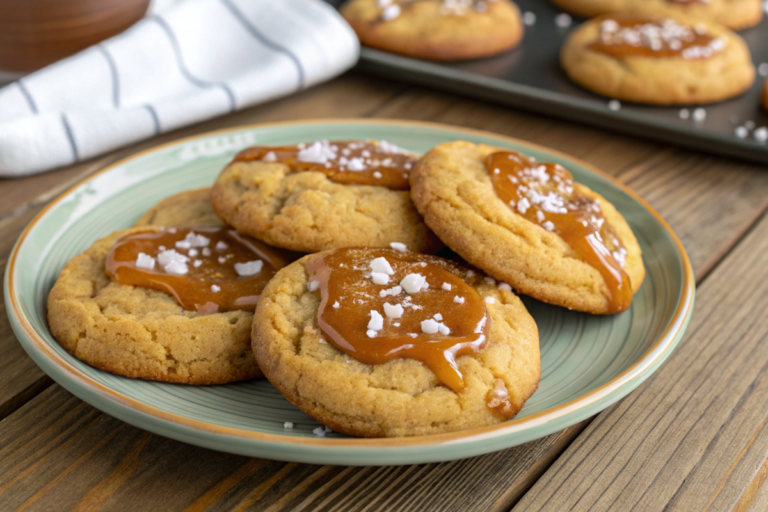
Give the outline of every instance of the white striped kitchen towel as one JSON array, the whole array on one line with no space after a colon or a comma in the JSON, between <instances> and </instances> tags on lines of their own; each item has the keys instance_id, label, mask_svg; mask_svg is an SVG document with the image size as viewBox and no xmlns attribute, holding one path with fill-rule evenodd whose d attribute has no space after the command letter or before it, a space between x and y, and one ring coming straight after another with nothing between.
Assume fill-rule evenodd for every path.
<instances>
[{"instance_id":1,"label":"white striped kitchen towel","mask_svg":"<svg viewBox=\"0 0 768 512\"><path fill-rule=\"evenodd\" d=\"M21 79L0 89L0 177L23 176L74 163L158 134L301 90L337 75L354 65L359 55L359 43L353 31L332 7L321 0L183 0L161 12L150 15L122 34Z\"/></svg>"}]
</instances>

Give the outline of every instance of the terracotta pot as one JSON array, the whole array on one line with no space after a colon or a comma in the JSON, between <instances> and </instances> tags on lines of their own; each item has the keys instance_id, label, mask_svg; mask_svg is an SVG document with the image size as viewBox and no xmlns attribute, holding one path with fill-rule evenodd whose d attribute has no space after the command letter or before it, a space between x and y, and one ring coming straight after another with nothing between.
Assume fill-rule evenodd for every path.
<instances>
[{"instance_id":1,"label":"terracotta pot","mask_svg":"<svg viewBox=\"0 0 768 512\"><path fill-rule=\"evenodd\" d=\"M0 70L20 73L33 71L77 52L123 31L145 15L150 0L0 0Z\"/></svg>"}]
</instances>

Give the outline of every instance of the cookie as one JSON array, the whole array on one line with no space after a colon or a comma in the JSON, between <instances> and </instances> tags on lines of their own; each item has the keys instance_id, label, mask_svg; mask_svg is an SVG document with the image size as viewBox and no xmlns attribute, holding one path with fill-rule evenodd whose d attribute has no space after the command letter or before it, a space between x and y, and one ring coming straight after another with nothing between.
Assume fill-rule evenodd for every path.
<instances>
[{"instance_id":1,"label":"cookie","mask_svg":"<svg viewBox=\"0 0 768 512\"><path fill-rule=\"evenodd\" d=\"M628 308L633 293L639 289L645 274L640 248L628 224L609 202L583 185L573 182L568 171L558 165L538 163L519 153L500 148L457 141L442 144L434 148L421 159L412 176L412 194L414 202L428 224L448 246L469 262L497 279L507 282L517 291L548 303L596 314L617 312Z\"/></svg>"},{"instance_id":2,"label":"cookie","mask_svg":"<svg viewBox=\"0 0 768 512\"><path fill-rule=\"evenodd\" d=\"M210 187L181 192L168 197L150 209L135 222L134 226L194 226L224 226L223 222L215 213L210 203Z\"/></svg>"},{"instance_id":3,"label":"cookie","mask_svg":"<svg viewBox=\"0 0 768 512\"><path fill-rule=\"evenodd\" d=\"M709 0L705 1L697 0L552 0L555 4L575 15L588 18L618 12L625 12L629 11L641 14L645 16L678 18L690 22L702 21L714 23L736 30L754 26L762 20L763 14L760 0Z\"/></svg>"},{"instance_id":4,"label":"cookie","mask_svg":"<svg viewBox=\"0 0 768 512\"><path fill-rule=\"evenodd\" d=\"M328 249L352 246L386 247L395 242L420 252L434 252L443 246L427 228L410 200L408 176L416 160L415 156L385 142L355 141L333 142L321 141L315 143L281 147L255 147L243 152L221 172L211 191L211 203L218 216L238 230L274 246L301 252L315 252Z\"/></svg>"},{"instance_id":5,"label":"cookie","mask_svg":"<svg viewBox=\"0 0 768 512\"><path fill-rule=\"evenodd\" d=\"M768 81L766 81L766 82L763 89L762 100L762 104L764 109L768 110Z\"/></svg>"},{"instance_id":6,"label":"cookie","mask_svg":"<svg viewBox=\"0 0 768 512\"><path fill-rule=\"evenodd\" d=\"M611 98L642 103L662 105L678 105L711 103L740 95L751 86L755 78L755 72L747 45L739 36L729 30L714 24L700 23L689 25L671 18L650 18L632 14L617 14L590 20L578 27L569 37L561 51L561 64L570 79L589 90Z\"/></svg>"},{"instance_id":7,"label":"cookie","mask_svg":"<svg viewBox=\"0 0 768 512\"><path fill-rule=\"evenodd\" d=\"M294 405L332 430L354 436L387 437L437 434L497 424L514 416L536 389L541 378L537 326L519 298L507 286L452 262L437 257L385 249L349 248L309 255L279 271L264 290L253 320L253 348L257 361L272 384Z\"/></svg>"},{"instance_id":8,"label":"cookie","mask_svg":"<svg viewBox=\"0 0 768 512\"><path fill-rule=\"evenodd\" d=\"M351 0L342 6L341 13L354 29L363 44L387 51L417 58L446 61L473 59L494 55L514 48L522 38L524 32L517 6L509 0Z\"/></svg>"}]
</instances>

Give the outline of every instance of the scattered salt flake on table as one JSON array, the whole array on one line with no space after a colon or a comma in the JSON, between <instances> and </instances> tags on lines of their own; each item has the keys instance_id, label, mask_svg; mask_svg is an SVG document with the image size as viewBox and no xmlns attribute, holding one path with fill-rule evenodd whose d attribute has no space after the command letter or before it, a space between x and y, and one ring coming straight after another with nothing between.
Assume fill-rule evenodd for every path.
<instances>
[{"instance_id":1,"label":"scattered salt flake on table","mask_svg":"<svg viewBox=\"0 0 768 512\"><path fill-rule=\"evenodd\" d=\"M391 244L390 242L390 247L394 250L401 252L405 252L407 251L407 247L404 243L396 242L392 242Z\"/></svg>"},{"instance_id":2,"label":"scattered salt flake on table","mask_svg":"<svg viewBox=\"0 0 768 512\"><path fill-rule=\"evenodd\" d=\"M313 434L317 436L318 437L325 437L326 433L326 432L325 428L321 426L314 429L313 430Z\"/></svg>"},{"instance_id":3,"label":"scattered salt flake on table","mask_svg":"<svg viewBox=\"0 0 768 512\"><path fill-rule=\"evenodd\" d=\"M747 120L746 122L745 120L744 126L749 130L753 130L755 127L755 122L751 120Z\"/></svg>"},{"instance_id":4,"label":"scattered salt flake on table","mask_svg":"<svg viewBox=\"0 0 768 512\"><path fill-rule=\"evenodd\" d=\"M450 291L452 288L451 284L447 283L443 283L442 285L442 289L448 291Z\"/></svg>"},{"instance_id":5,"label":"scattered salt flake on table","mask_svg":"<svg viewBox=\"0 0 768 512\"><path fill-rule=\"evenodd\" d=\"M570 15L566 13L561 13L556 15L554 20L556 25L561 28L565 28L570 27L572 23L572 19Z\"/></svg>"},{"instance_id":6,"label":"scattered salt flake on table","mask_svg":"<svg viewBox=\"0 0 768 512\"><path fill-rule=\"evenodd\" d=\"M387 303L383 305L385 314L388 318L397 319L402 317L404 310L403 306L399 304L394 305Z\"/></svg>"},{"instance_id":7,"label":"scattered salt flake on table","mask_svg":"<svg viewBox=\"0 0 768 512\"><path fill-rule=\"evenodd\" d=\"M243 276L249 276L257 274L261 272L263 265L263 260L256 260L244 263L235 263L234 268L238 275Z\"/></svg>"},{"instance_id":8,"label":"scattered salt flake on table","mask_svg":"<svg viewBox=\"0 0 768 512\"><path fill-rule=\"evenodd\" d=\"M740 126L735 129L734 134L739 138L743 139L747 137L749 132L747 128L744 126Z\"/></svg>"},{"instance_id":9,"label":"scattered salt flake on table","mask_svg":"<svg viewBox=\"0 0 768 512\"><path fill-rule=\"evenodd\" d=\"M214 284L212 285L211 286L211 291L215 293L219 292L221 289L218 285Z\"/></svg>"},{"instance_id":10,"label":"scattered salt flake on table","mask_svg":"<svg viewBox=\"0 0 768 512\"><path fill-rule=\"evenodd\" d=\"M319 285L319 281L310 281L307 286L309 291L312 292L316 291L318 289Z\"/></svg>"},{"instance_id":11,"label":"scattered salt flake on table","mask_svg":"<svg viewBox=\"0 0 768 512\"><path fill-rule=\"evenodd\" d=\"M371 275L372 281L376 284L381 285L385 285L389 283L389 275L386 274L381 272L372 272Z\"/></svg>"},{"instance_id":12,"label":"scattered salt flake on table","mask_svg":"<svg viewBox=\"0 0 768 512\"><path fill-rule=\"evenodd\" d=\"M621 105L620 101L614 99L608 102L608 106L609 110L613 111L617 111L621 109Z\"/></svg>"},{"instance_id":13,"label":"scattered salt flake on table","mask_svg":"<svg viewBox=\"0 0 768 512\"><path fill-rule=\"evenodd\" d=\"M284 422L284 428L288 429L292 429L294 426L295 425L291 422Z\"/></svg>"},{"instance_id":14,"label":"scattered salt flake on table","mask_svg":"<svg viewBox=\"0 0 768 512\"><path fill-rule=\"evenodd\" d=\"M457 303L462 304L466 301L465 300L464 298L459 296L455 296L453 300L453 302Z\"/></svg>"},{"instance_id":15,"label":"scattered salt flake on table","mask_svg":"<svg viewBox=\"0 0 768 512\"><path fill-rule=\"evenodd\" d=\"M535 24L536 22L536 17L535 13L529 11L525 11L522 16L522 20L525 26L531 26Z\"/></svg>"},{"instance_id":16,"label":"scattered salt flake on table","mask_svg":"<svg viewBox=\"0 0 768 512\"><path fill-rule=\"evenodd\" d=\"M706 119L707 115L707 111L703 108L700 108L700 107L693 110L692 117L695 122L702 122Z\"/></svg>"},{"instance_id":17,"label":"scattered salt flake on table","mask_svg":"<svg viewBox=\"0 0 768 512\"><path fill-rule=\"evenodd\" d=\"M755 139L756 140L760 142L764 142L768 141L768 128L764 127L760 127L755 130L753 135Z\"/></svg>"},{"instance_id":18,"label":"scattered salt flake on table","mask_svg":"<svg viewBox=\"0 0 768 512\"><path fill-rule=\"evenodd\" d=\"M156 259L142 252L140 252L137 257L135 264L137 268L142 268L150 270L155 268Z\"/></svg>"},{"instance_id":19,"label":"scattered salt flake on table","mask_svg":"<svg viewBox=\"0 0 768 512\"><path fill-rule=\"evenodd\" d=\"M762 76L768 76L768 63L760 63L758 67L758 73Z\"/></svg>"},{"instance_id":20,"label":"scattered salt flake on table","mask_svg":"<svg viewBox=\"0 0 768 512\"><path fill-rule=\"evenodd\" d=\"M369 330L377 331L383 329L383 318L381 314L375 310L371 310L370 313L371 318L367 326Z\"/></svg>"},{"instance_id":21,"label":"scattered salt flake on table","mask_svg":"<svg viewBox=\"0 0 768 512\"><path fill-rule=\"evenodd\" d=\"M682 119L686 120L690 118L690 112L688 109L684 108L680 110L678 114L679 118Z\"/></svg>"},{"instance_id":22,"label":"scattered salt flake on table","mask_svg":"<svg viewBox=\"0 0 768 512\"><path fill-rule=\"evenodd\" d=\"M389 275L393 275L394 271L387 259L383 257L378 257L371 261L370 266L371 270L374 272L384 273Z\"/></svg>"},{"instance_id":23,"label":"scattered salt flake on table","mask_svg":"<svg viewBox=\"0 0 768 512\"><path fill-rule=\"evenodd\" d=\"M426 286L427 286L426 279L423 275L419 274L409 274L399 283L406 292L410 294L415 293L419 291Z\"/></svg>"}]
</instances>

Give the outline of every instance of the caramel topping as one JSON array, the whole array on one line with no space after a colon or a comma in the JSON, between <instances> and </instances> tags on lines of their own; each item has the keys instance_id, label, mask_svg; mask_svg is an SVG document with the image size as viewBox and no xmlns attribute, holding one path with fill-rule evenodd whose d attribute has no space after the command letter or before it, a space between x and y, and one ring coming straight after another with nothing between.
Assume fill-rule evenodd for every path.
<instances>
[{"instance_id":1,"label":"caramel topping","mask_svg":"<svg viewBox=\"0 0 768 512\"><path fill-rule=\"evenodd\" d=\"M236 155L234 161L248 161L259 160L267 162L279 162L288 165L294 172L307 171L321 171L336 183L362 185L381 186L396 190L406 190L410 188L408 177L417 160L415 155L384 141L325 141L281 147L259 146L248 148Z\"/></svg>"},{"instance_id":2,"label":"caramel topping","mask_svg":"<svg viewBox=\"0 0 768 512\"><path fill-rule=\"evenodd\" d=\"M649 20L617 17L604 19L600 24L598 40L590 45L590 49L618 58L630 56L657 57L681 57L689 60L709 58L725 47L725 40L708 35L706 26L702 25L691 26L678 23L673 19Z\"/></svg>"},{"instance_id":3,"label":"caramel topping","mask_svg":"<svg viewBox=\"0 0 768 512\"><path fill-rule=\"evenodd\" d=\"M469 283L478 283L481 277L447 260L422 254L384 249L346 248L306 263L310 291L320 290L321 300L316 319L321 331L333 346L364 364L380 364L399 358L415 359L427 365L441 382L456 392L464 388L464 380L456 362L458 356L476 354L485 346L490 326L490 319L481 296Z\"/></svg>"},{"instance_id":4,"label":"caramel topping","mask_svg":"<svg viewBox=\"0 0 768 512\"><path fill-rule=\"evenodd\" d=\"M516 413L514 405L510 402L510 396L507 388L502 379L496 379L494 387L488 394L486 398L487 407L500 413L508 419L511 419Z\"/></svg>"},{"instance_id":5,"label":"caramel topping","mask_svg":"<svg viewBox=\"0 0 768 512\"><path fill-rule=\"evenodd\" d=\"M609 294L609 313L621 312L628 308L632 299L632 291L629 277L623 269L627 252L613 227L607 222L596 199L578 192L571 173L558 164L547 163L541 164L515 151L503 151L490 154L485 161L494 188L499 198L528 220L558 235L566 241L581 259L599 271L607 286Z\"/></svg>"},{"instance_id":6,"label":"caramel topping","mask_svg":"<svg viewBox=\"0 0 768 512\"><path fill-rule=\"evenodd\" d=\"M105 269L108 276L120 284L143 287L162 291L174 297L184 309L204 314L236 310L253 311L264 287L278 269L295 259L295 255L272 248L260 242L243 236L231 229L222 227L198 227L194 228L170 228L159 231L149 231L130 234L118 239L108 254Z\"/></svg>"}]
</instances>

